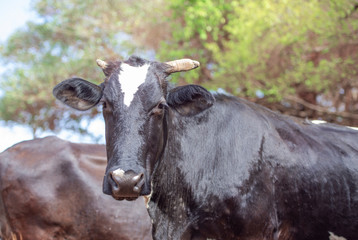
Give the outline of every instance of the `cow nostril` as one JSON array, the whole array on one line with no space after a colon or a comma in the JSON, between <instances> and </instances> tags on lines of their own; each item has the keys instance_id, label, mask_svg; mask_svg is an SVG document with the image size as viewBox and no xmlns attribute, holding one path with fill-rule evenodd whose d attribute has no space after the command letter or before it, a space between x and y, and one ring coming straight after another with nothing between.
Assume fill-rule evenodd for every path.
<instances>
[{"instance_id":1,"label":"cow nostril","mask_svg":"<svg viewBox=\"0 0 358 240\"><path fill-rule=\"evenodd\" d=\"M112 191L118 192L120 188L119 187L119 180L117 176L111 173L110 175L111 181L112 179L111 183L112 181L111 188L112 186Z\"/></svg>"},{"instance_id":2,"label":"cow nostril","mask_svg":"<svg viewBox=\"0 0 358 240\"><path fill-rule=\"evenodd\" d=\"M137 193L141 193L140 192L144 183L144 174L142 173L138 175L133 177L133 179L132 179L135 185L133 188L133 191Z\"/></svg>"},{"instance_id":3,"label":"cow nostril","mask_svg":"<svg viewBox=\"0 0 358 240\"><path fill-rule=\"evenodd\" d=\"M140 188L137 186L136 185L133 189L134 192L139 193L140 192Z\"/></svg>"},{"instance_id":4,"label":"cow nostril","mask_svg":"<svg viewBox=\"0 0 358 240\"><path fill-rule=\"evenodd\" d=\"M140 180L143 176L143 174L139 174L139 175L134 176L132 180L135 182L139 182Z\"/></svg>"},{"instance_id":5,"label":"cow nostril","mask_svg":"<svg viewBox=\"0 0 358 240\"><path fill-rule=\"evenodd\" d=\"M140 174L139 174L135 176L132 178L133 182L138 183L143 179L144 174L142 173Z\"/></svg>"},{"instance_id":6,"label":"cow nostril","mask_svg":"<svg viewBox=\"0 0 358 240\"><path fill-rule=\"evenodd\" d=\"M123 198L128 200L138 198L141 194L143 187L145 184L145 180L144 173L137 174L133 171L131 170L125 171L121 169L118 169L108 174L108 179L110 182L112 195L115 199L120 200Z\"/></svg>"}]
</instances>

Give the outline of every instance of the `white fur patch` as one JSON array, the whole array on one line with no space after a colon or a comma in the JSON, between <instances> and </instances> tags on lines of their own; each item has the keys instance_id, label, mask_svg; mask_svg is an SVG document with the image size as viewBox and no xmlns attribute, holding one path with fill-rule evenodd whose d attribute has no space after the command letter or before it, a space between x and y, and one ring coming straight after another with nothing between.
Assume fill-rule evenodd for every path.
<instances>
[{"instance_id":1,"label":"white fur patch","mask_svg":"<svg viewBox=\"0 0 358 240\"><path fill-rule=\"evenodd\" d=\"M119 73L118 78L121 85L121 88L124 94L124 104L129 107L134 97L134 95L138 90L139 86L144 83L147 75L148 69L150 65L146 64L140 67L133 67L127 64L123 63L121 66L122 71Z\"/></svg>"}]
</instances>

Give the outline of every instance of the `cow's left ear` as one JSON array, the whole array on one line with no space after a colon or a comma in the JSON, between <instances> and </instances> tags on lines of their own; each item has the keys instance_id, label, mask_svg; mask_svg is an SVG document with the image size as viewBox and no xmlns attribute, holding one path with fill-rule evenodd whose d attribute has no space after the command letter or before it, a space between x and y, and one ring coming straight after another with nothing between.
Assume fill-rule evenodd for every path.
<instances>
[{"instance_id":1,"label":"cow's left ear","mask_svg":"<svg viewBox=\"0 0 358 240\"><path fill-rule=\"evenodd\" d=\"M102 88L90 82L80 78L72 78L64 81L55 86L53 90L53 95L59 100L65 104L75 109L83 111L87 110L97 105L101 99L103 94Z\"/></svg>"},{"instance_id":2,"label":"cow's left ear","mask_svg":"<svg viewBox=\"0 0 358 240\"><path fill-rule=\"evenodd\" d=\"M211 93L204 88L200 86L196 85L187 85L185 86L177 87L169 91L167 98L167 102L169 106L173 108L177 111L182 115L187 116L192 116L197 114L211 107L215 103L215 99Z\"/></svg>"}]
</instances>

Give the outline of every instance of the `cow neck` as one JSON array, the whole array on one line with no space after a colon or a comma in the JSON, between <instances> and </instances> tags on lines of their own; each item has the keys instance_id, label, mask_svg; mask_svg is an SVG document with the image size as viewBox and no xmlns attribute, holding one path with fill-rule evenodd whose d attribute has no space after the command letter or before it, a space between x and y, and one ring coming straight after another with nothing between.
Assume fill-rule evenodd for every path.
<instances>
[{"instance_id":1,"label":"cow neck","mask_svg":"<svg viewBox=\"0 0 358 240\"><path fill-rule=\"evenodd\" d=\"M167 126L168 112L166 111L163 118L163 144L162 148L158 153L155 158L154 165L153 173L155 172L156 166L158 166L160 163L163 157L165 149L166 149L168 136L168 128Z\"/></svg>"},{"instance_id":2,"label":"cow neck","mask_svg":"<svg viewBox=\"0 0 358 240\"><path fill-rule=\"evenodd\" d=\"M182 223L182 228L178 231L183 233L187 230L187 226L193 225L196 220L186 216L186 211L194 206L188 205L193 194L189 186L185 184L178 184L183 182L184 177L182 173L177 171L178 169L177 164L182 158L181 152L180 135L179 131L184 128L182 116L173 110L169 110L166 114L165 120L166 143L161 159L158 161L152 176L152 191L148 207L148 212L153 221L156 226L167 225L175 218ZM179 235L178 237L171 236L175 239L179 239Z\"/></svg>"},{"instance_id":3,"label":"cow neck","mask_svg":"<svg viewBox=\"0 0 358 240\"><path fill-rule=\"evenodd\" d=\"M154 167L152 173L152 181L156 178L155 175L161 175L161 170L165 165L170 164L168 161L171 158L167 156L168 152L167 153L168 149L166 149L170 146L168 145L169 137L169 128L173 127L174 124L169 122L177 121L174 119L176 118L175 113L171 111L173 110L168 109L165 113L163 119L163 146L161 151L159 151L155 159L155 162Z\"/></svg>"}]
</instances>

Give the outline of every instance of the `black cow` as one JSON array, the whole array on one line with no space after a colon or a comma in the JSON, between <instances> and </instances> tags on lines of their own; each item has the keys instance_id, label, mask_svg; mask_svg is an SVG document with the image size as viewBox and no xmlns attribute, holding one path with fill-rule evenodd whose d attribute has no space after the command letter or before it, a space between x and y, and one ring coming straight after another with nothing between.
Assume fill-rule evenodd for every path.
<instances>
[{"instance_id":1,"label":"black cow","mask_svg":"<svg viewBox=\"0 0 358 240\"><path fill-rule=\"evenodd\" d=\"M106 157L105 146L92 144L78 144L65 141L55 137L45 138L22 142L15 145L0 154L0 240L51 240L55 239L80 240L97 240L101 239L110 240L151 240L151 224L142 198L132 202L119 202L101 192L102 179L106 163Z\"/></svg>"},{"instance_id":2,"label":"black cow","mask_svg":"<svg viewBox=\"0 0 358 240\"><path fill-rule=\"evenodd\" d=\"M153 239L234 239L327 240L331 233L351 240L358 239L358 131L330 124L318 125L281 115L253 103L230 96L210 93L201 86L193 85L173 87L166 81L166 77L173 72L190 70L198 66L197 61L181 60L164 63L147 61L137 57L131 57L127 61L109 62L97 61L106 77L100 87L79 78L67 79L54 88L54 95L65 104L80 110L86 110L99 103L103 103L103 113L106 125L106 139L108 163L103 188L104 193L110 194L116 199L132 200L141 195L148 195L149 214L153 222Z\"/></svg>"}]
</instances>

